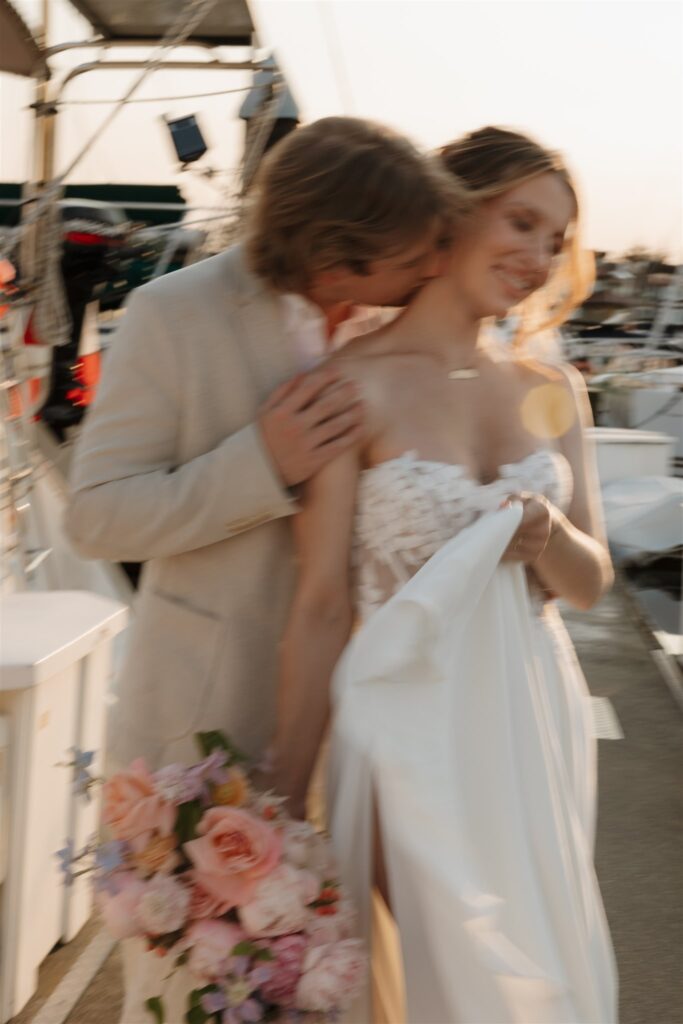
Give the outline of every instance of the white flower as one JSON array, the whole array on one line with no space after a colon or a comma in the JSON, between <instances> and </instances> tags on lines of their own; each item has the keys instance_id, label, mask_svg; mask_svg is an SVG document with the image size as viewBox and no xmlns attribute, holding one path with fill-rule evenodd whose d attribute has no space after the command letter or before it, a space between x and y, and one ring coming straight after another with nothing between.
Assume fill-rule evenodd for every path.
<instances>
[{"instance_id":1,"label":"white flower","mask_svg":"<svg viewBox=\"0 0 683 1024\"><path fill-rule=\"evenodd\" d=\"M334 860L331 843L327 838L318 832L310 825L304 822L293 821L288 822L283 833L284 847L284 859L298 867L307 869L317 874L322 881L329 880L337 876L338 870Z\"/></svg>"},{"instance_id":2,"label":"white flower","mask_svg":"<svg viewBox=\"0 0 683 1024\"><path fill-rule=\"evenodd\" d=\"M310 947L319 946L338 942L343 939L351 938L353 934L356 920L356 915L354 907L350 900L343 898L336 905L336 913L327 916L311 915L305 926L305 932L309 939Z\"/></svg>"},{"instance_id":3,"label":"white flower","mask_svg":"<svg viewBox=\"0 0 683 1024\"><path fill-rule=\"evenodd\" d=\"M305 822L297 821L287 822L283 835L283 849L284 859L298 868L308 868L308 862L316 833L312 826Z\"/></svg>"},{"instance_id":4,"label":"white flower","mask_svg":"<svg viewBox=\"0 0 683 1024\"><path fill-rule=\"evenodd\" d=\"M258 883L251 900L239 909L240 920L246 932L253 937L272 937L299 931L303 928L308 916L306 903L310 890L310 879L308 875L287 864L282 864Z\"/></svg>"},{"instance_id":5,"label":"white flower","mask_svg":"<svg viewBox=\"0 0 683 1024\"><path fill-rule=\"evenodd\" d=\"M212 980L227 974L229 959L235 946L245 938L244 932L237 925L221 920L201 920L192 924L188 930L183 943L190 952L188 966L190 970L199 977Z\"/></svg>"},{"instance_id":6,"label":"white flower","mask_svg":"<svg viewBox=\"0 0 683 1024\"><path fill-rule=\"evenodd\" d=\"M309 948L304 959L303 971L297 990L295 1000L296 1009L323 1013L346 1008L360 992L367 973L367 957L359 940L349 939L342 942Z\"/></svg>"},{"instance_id":7,"label":"white flower","mask_svg":"<svg viewBox=\"0 0 683 1024\"><path fill-rule=\"evenodd\" d=\"M179 930L186 921L190 900L190 891L173 877L157 875L147 883L139 901L137 915L139 922L147 934L154 936L162 935Z\"/></svg>"}]
</instances>

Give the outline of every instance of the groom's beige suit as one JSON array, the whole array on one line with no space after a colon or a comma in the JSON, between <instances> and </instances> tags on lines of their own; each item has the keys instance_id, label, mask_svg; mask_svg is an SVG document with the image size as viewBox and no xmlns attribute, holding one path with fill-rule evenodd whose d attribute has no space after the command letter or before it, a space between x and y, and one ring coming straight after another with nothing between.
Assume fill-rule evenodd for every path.
<instances>
[{"instance_id":1,"label":"groom's beige suit","mask_svg":"<svg viewBox=\"0 0 683 1024\"><path fill-rule=\"evenodd\" d=\"M260 754L274 727L277 652L294 583L294 559L288 517L297 507L270 460L255 420L258 407L277 385L298 370L296 354L284 336L281 299L248 269L240 246L147 285L135 293L105 360L100 391L86 419L75 456L66 531L80 554L111 561L146 561L136 605L129 646L118 684L118 702L112 710L109 746L116 764L143 753L153 766L196 755L192 737L197 729L224 728L250 755Z\"/></svg>"}]
</instances>

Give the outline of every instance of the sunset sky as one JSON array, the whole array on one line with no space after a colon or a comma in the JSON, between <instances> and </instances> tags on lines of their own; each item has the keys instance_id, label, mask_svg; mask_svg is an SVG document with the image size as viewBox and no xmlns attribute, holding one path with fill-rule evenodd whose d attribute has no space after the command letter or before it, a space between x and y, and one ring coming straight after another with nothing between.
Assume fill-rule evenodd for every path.
<instances>
[{"instance_id":1,"label":"sunset sky","mask_svg":"<svg viewBox=\"0 0 683 1024\"><path fill-rule=\"evenodd\" d=\"M620 251L639 243L683 260L683 5L657 0L286 0L252 0L263 44L275 46L306 121L335 112L362 115L389 123L428 148L484 124L492 123L521 128L564 152L579 180L584 201L586 242L592 247ZM194 174L179 175L160 115L197 112L211 149L204 161L223 172L238 165L242 133L235 116L242 94L137 105L126 110L74 173L72 181L178 182L192 201L211 205L221 202L220 175L209 185ZM31 84L0 75L0 180L21 180L29 172ZM246 83L243 73L165 73L144 84L141 98L236 88ZM108 106L66 106L60 115L58 170L105 117ZM131 80L127 72L87 75L68 88L68 100L117 97ZM51 0L51 43L87 36L87 24L62 0ZM39 15L39 0L14 0L27 21L34 24ZM88 50L61 57L61 68L88 59Z\"/></svg>"}]
</instances>

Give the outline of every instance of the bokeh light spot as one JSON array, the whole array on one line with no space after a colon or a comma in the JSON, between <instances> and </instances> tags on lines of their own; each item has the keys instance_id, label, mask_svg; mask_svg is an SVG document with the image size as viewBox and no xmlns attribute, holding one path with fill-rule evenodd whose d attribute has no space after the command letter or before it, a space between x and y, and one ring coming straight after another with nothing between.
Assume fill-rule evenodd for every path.
<instances>
[{"instance_id":1,"label":"bokeh light spot","mask_svg":"<svg viewBox=\"0 0 683 1024\"><path fill-rule=\"evenodd\" d=\"M555 439L564 435L573 425L576 415L576 408L572 396L566 388L559 384L547 383L533 388L526 394L521 407L521 416L524 426L533 436L543 440Z\"/></svg>"}]
</instances>

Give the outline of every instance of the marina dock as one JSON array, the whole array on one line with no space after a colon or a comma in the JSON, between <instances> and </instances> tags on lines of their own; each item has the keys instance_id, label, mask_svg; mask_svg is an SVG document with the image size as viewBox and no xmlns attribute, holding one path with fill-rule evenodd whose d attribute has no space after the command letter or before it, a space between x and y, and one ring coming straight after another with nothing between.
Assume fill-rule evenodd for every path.
<instances>
[{"instance_id":1,"label":"marina dock","mask_svg":"<svg viewBox=\"0 0 683 1024\"><path fill-rule=\"evenodd\" d=\"M618 580L614 590L595 608L585 614L566 608L561 609L594 698L599 741L599 811L596 864L619 965L621 1024L683 1024L683 983L679 953L683 945L683 832L680 827L683 792L683 715L653 638L622 580ZM117 949L94 918L73 943L54 951L42 965L39 990L13 1024L118 1024L121 1002L120 962ZM679 671L670 664L669 673Z\"/></svg>"}]
</instances>

